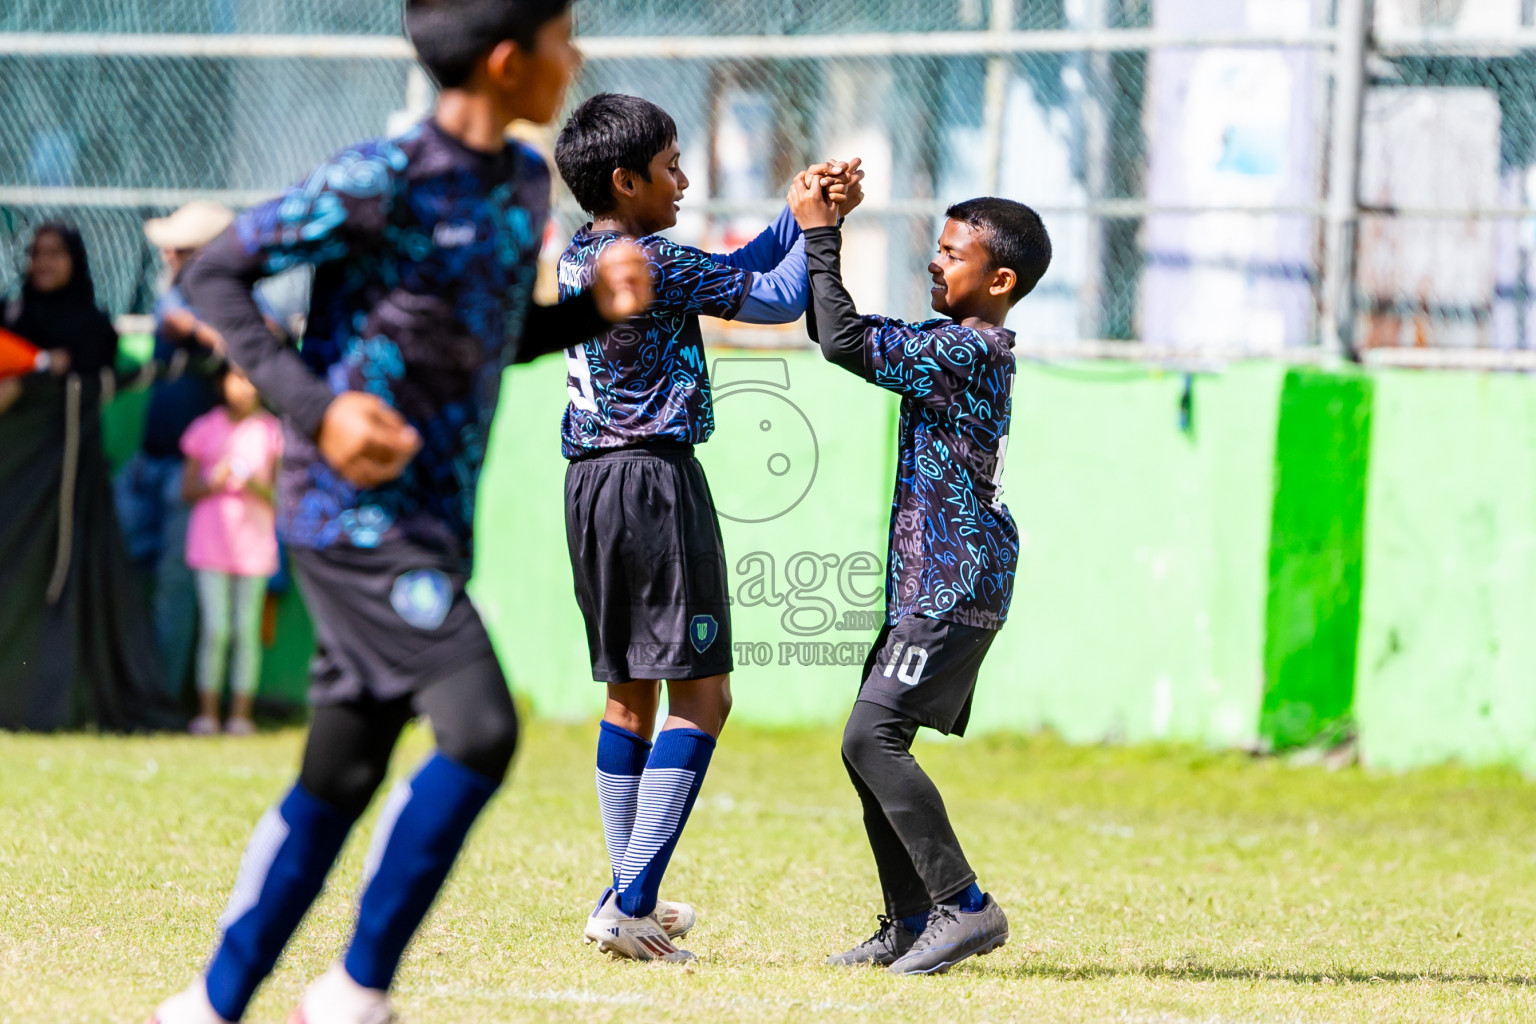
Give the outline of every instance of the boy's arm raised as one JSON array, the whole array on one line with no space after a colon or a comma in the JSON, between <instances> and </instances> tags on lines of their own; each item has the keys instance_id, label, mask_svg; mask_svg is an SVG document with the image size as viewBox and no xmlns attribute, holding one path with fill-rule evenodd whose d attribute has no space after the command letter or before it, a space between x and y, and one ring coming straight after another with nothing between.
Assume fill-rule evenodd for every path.
<instances>
[{"instance_id":1,"label":"boy's arm raised","mask_svg":"<svg viewBox=\"0 0 1536 1024\"><path fill-rule=\"evenodd\" d=\"M711 259L716 262L754 273L763 273L771 271L781 263L801 237L801 231L790 209L786 206L780 213L775 221L767 227L752 241L730 253L711 254Z\"/></svg>"},{"instance_id":2,"label":"boy's arm raised","mask_svg":"<svg viewBox=\"0 0 1536 1024\"><path fill-rule=\"evenodd\" d=\"M749 293L734 320L756 324L791 323L807 312L809 305L809 284L805 240L797 218L794 241L786 230L773 251L781 253L776 266L766 272L754 275ZM832 162L814 165L796 179L830 186L829 195L839 207L838 214L847 213L862 199L860 161L856 159L850 163ZM796 217L793 208L788 207L770 231L779 232L786 215ZM766 247L761 255L768 255ZM746 250L739 250L736 257Z\"/></svg>"},{"instance_id":3,"label":"boy's arm raised","mask_svg":"<svg viewBox=\"0 0 1536 1024\"><path fill-rule=\"evenodd\" d=\"M864 341L866 326L841 278L840 261L841 232L837 225L837 206L828 198L819 181L800 174L791 187L790 204L804 230L810 293L807 327L811 338L818 343L826 359L865 379L869 378Z\"/></svg>"},{"instance_id":4,"label":"boy's arm raised","mask_svg":"<svg viewBox=\"0 0 1536 1024\"><path fill-rule=\"evenodd\" d=\"M752 241L731 253L710 255L713 261L755 273L769 272L781 264L802 237L802 232L791 208L787 204L774 221ZM852 162L829 161L813 165L804 174L823 176L823 185L831 185L843 200L864 176L859 167L861 160L856 157ZM856 200L840 211L845 215L859 204Z\"/></svg>"},{"instance_id":5,"label":"boy's arm raised","mask_svg":"<svg viewBox=\"0 0 1536 1024\"><path fill-rule=\"evenodd\" d=\"M753 274L749 290L738 313L733 317L735 321L752 324L774 324L791 323L799 319L807 309L809 287L808 283L805 244L803 238L798 240L776 267L766 273Z\"/></svg>"}]
</instances>

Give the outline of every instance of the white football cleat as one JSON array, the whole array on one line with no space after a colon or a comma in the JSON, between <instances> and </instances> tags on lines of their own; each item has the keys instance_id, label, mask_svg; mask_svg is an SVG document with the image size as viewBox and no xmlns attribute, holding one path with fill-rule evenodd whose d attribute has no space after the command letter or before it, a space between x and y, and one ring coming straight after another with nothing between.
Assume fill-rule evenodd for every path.
<instances>
[{"instance_id":1,"label":"white football cleat","mask_svg":"<svg viewBox=\"0 0 1536 1024\"><path fill-rule=\"evenodd\" d=\"M168 999L159 1006L146 1024L230 1024L214 1010L208 998L205 979L200 976L191 986Z\"/></svg>"},{"instance_id":2,"label":"white football cleat","mask_svg":"<svg viewBox=\"0 0 1536 1024\"><path fill-rule=\"evenodd\" d=\"M585 940L597 943L599 951L620 957L641 961L685 962L695 960L694 954L675 946L653 915L642 918L626 917L618 905L617 895L610 888L601 904L588 920L584 933Z\"/></svg>"},{"instance_id":3,"label":"white football cleat","mask_svg":"<svg viewBox=\"0 0 1536 1024\"><path fill-rule=\"evenodd\" d=\"M680 938L688 933L696 924L697 916L693 908L689 904L658 899L653 915L659 925L670 939Z\"/></svg>"},{"instance_id":4,"label":"white football cleat","mask_svg":"<svg viewBox=\"0 0 1536 1024\"><path fill-rule=\"evenodd\" d=\"M386 992L361 986L347 974L342 963L338 961L323 975L310 984L290 1016L287 1024L391 1024L395 1019Z\"/></svg>"},{"instance_id":5,"label":"white football cleat","mask_svg":"<svg viewBox=\"0 0 1536 1024\"><path fill-rule=\"evenodd\" d=\"M698 916L690 904L662 900L658 899L655 910L652 915L669 939L678 939L687 934L696 924ZM597 914L614 890L610 887L604 891L588 920L584 941L589 943L597 940L592 936L603 927L598 921Z\"/></svg>"}]
</instances>

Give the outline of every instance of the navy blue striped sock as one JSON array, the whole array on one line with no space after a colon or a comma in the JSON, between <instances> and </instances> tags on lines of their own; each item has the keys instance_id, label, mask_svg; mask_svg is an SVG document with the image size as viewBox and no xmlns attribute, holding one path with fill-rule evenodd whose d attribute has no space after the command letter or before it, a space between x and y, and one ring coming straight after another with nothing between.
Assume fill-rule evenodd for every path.
<instances>
[{"instance_id":1,"label":"navy blue striped sock","mask_svg":"<svg viewBox=\"0 0 1536 1024\"><path fill-rule=\"evenodd\" d=\"M639 918L654 912L661 879L698 795L716 743L710 735L694 728L669 729L659 733L639 785L636 816L619 881L619 906L626 915Z\"/></svg>"},{"instance_id":2,"label":"navy blue striped sock","mask_svg":"<svg viewBox=\"0 0 1536 1024\"><path fill-rule=\"evenodd\" d=\"M652 744L636 734L604 720L601 725L597 749L596 782L602 824L613 877L613 885L616 889L635 820L641 778L652 749Z\"/></svg>"}]
</instances>

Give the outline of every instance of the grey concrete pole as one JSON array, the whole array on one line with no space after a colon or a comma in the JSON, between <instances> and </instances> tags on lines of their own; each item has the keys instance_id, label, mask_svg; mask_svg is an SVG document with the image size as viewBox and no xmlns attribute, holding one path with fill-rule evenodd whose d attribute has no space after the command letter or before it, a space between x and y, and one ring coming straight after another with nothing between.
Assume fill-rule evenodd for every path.
<instances>
[{"instance_id":1,"label":"grey concrete pole","mask_svg":"<svg viewBox=\"0 0 1536 1024\"><path fill-rule=\"evenodd\" d=\"M1324 243L1325 273L1322 292L1319 325L1322 345L1337 355L1352 355L1354 351L1355 304L1355 261L1359 221L1359 172L1367 49L1373 10L1373 0L1339 0L1337 8L1337 42L1334 53L1333 118L1329 164L1327 212Z\"/></svg>"},{"instance_id":2,"label":"grey concrete pole","mask_svg":"<svg viewBox=\"0 0 1536 1024\"><path fill-rule=\"evenodd\" d=\"M985 85L985 94L983 178L981 183L983 195L996 195L999 188L1008 87L1010 76L1010 62L1001 54L992 56L988 61ZM993 33L1007 33L1013 30L1014 7L1013 0L993 0L988 30Z\"/></svg>"}]
</instances>

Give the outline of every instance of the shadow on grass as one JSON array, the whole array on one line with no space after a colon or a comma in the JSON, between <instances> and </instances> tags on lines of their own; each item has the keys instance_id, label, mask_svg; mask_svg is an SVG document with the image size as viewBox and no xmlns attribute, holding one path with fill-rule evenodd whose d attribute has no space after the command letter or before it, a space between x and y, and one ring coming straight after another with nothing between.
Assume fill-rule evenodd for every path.
<instances>
[{"instance_id":1,"label":"shadow on grass","mask_svg":"<svg viewBox=\"0 0 1536 1024\"><path fill-rule=\"evenodd\" d=\"M1026 963L1005 972L1014 976L1068 981L1123 977L1140 977L1184 981L1268 981L1304 984L1350 983L1355 984L1408 984L1413 983L1493 985L1518 988L1536 988L1536 979L1528 976L1430 971L1419 973L1396 971L1373 973L1216 968L1198 964L1152 965L1137 968L1097 966L1065 966Z\"/></svg>"}]
</instances>

